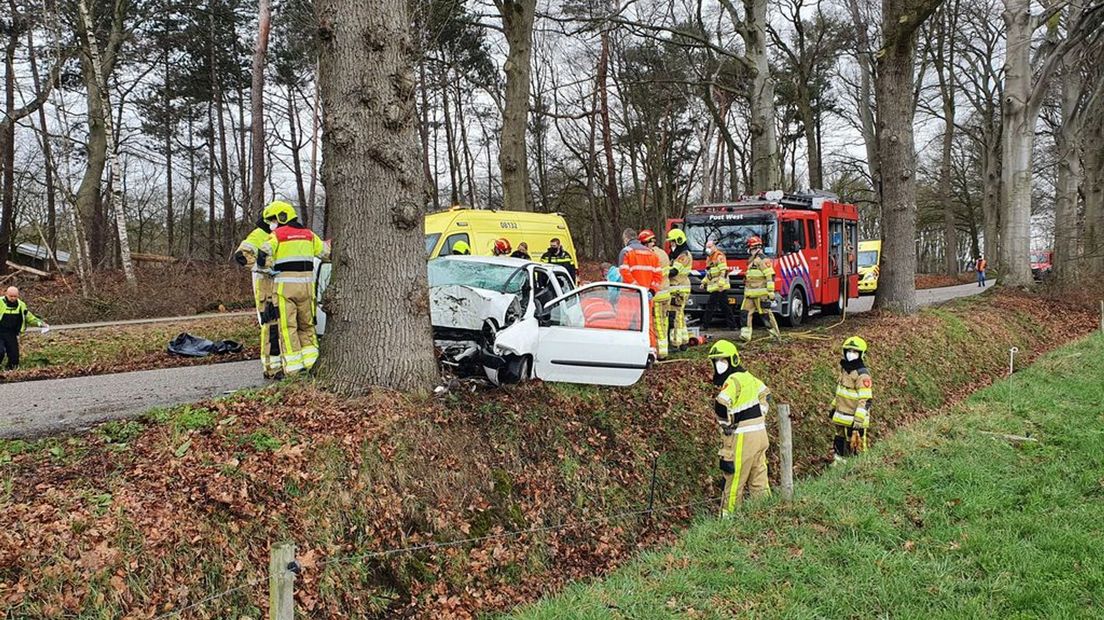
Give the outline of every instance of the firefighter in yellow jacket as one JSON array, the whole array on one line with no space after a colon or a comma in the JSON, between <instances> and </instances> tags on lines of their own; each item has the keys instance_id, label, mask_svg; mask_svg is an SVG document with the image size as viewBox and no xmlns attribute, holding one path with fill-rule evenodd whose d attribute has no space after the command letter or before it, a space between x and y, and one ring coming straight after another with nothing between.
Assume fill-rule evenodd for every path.
<instances>
[{"instance_id":1,"label":"firefighter in yellow jacket","mask_svg":"<svg viewBox=\"0 0 1104 620\"><path fill-rule=\"evenodd\" d=\"M263 214L259 218L254 229L239 245L234 255L236 262L251 269L255 305L260 328L260 354L263 371L265 378L277 378L282 368L279 346L278 314L273 299L274 286L272 270L259 266L256 259L261 246L265 243L272 230Z\"/></svg>"},{"instance_id":2,"label":"firefighter in yellow jacket","mask_svg":"<svg viewBox=\"0 0 1104 620\"><path fill-rule=\"evenodd\" d=\"M670 281L671 299L670 305L674 313L674 323L671 341L672 346L680 350L685 350L689 342L689 334L686 322L685 310L690 297L691 289L690 273L693 267L692 263L693 259L688 247L686 234L682 230L672 229L667 236L667 240L671 245L669 256L670 267L668 273Z\"/></svg>"},{"instance_id":3,"label":"firefighter in yellow jacket","mask_svg":"<svg viewBox=\"0 0 1104 620\"><path fill-rule=\"evenodd\" d=\"M775 291L775 274L771 260L764 255L762 240L757 236L752 236L748 241L749 258L745 280L744 300L740 309L746 313L745 323L741 329L741 338L746 342L752 339L754 314L765 314L770 324L770 333L781 342L780 331L771 307Z\"/></svg>"},{"instance_id":4,"label":"firefighter in yellow jacket","mask_svg":"<svg viewBox=\"0 0 1104 620\"><path fill-rule=\"evenodd\" d=\"M313 367L319 356L317 338L314 327L316 311L314 276L314 259L328 260L329 246L298 220L294 207L286 202L275 201L265 209L264 219L276 226L258 252L258 262L263 267L270 265L274 273L275 301L279 315L280 347L284 373L290 376Z\"/></svg>"},{"instance_id":5,"label":"firefighter in yellow jacket","mask_svg":"<svg viewBox=\"0 0 1104 620\"><path fill-rule=\"evenodd\" d=\"M872 380L866 362L867 343L861 337L853 336L844 341L839 376L832 401L830 415L834 430L833 450L834 454L834 462L842 462L845 457L858 454L867 448L867 435L870 423L870 409L872 397Z\"/></svg>"},{"instance_id":6,"label":"firefighter in yellow jacket","mask_svg":"<svg viewBox=\"0 0 1104 620\"><path fill-rule=\"evenodd\" d=\"M656 331L658 359L663 360L669 355L670 343L670 327L669 318L671 309L672 295L669 273L670 269L670 262L667 254L662 248L658 247L655 233L650 230L643 230L639 235L639 240L654 253L658 262L658 282L653 300L653 320Z\"/></svg>"},{"instance_id":7,"label":"firefighter in yellow jacket","mask_svg":"<svg viewBox=\"0 0 1104 620\"><path fill-rule=\"evenodd\" d=\"M714 367L714 385L720 388L715 400L714 411L722 433L722 446L719 452L720 466L726 480L722 496L721 517L728 517L732 515L746 488L752 497L769 493L766 454L769 444L765 421L769 409L768 398L770 391L764 384L741 365L736 345L726 340L719 340L712 346L708 355Z\"/></svg>"}]
</instances>

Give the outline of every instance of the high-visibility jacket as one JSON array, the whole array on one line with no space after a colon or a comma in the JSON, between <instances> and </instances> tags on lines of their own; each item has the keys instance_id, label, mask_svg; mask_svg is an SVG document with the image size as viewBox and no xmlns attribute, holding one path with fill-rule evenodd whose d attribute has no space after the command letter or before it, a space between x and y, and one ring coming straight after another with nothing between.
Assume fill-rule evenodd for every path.
<instances>
[{"instance_id":1,"label":"high-visibility jacket","mask_svg":"<svg viewBox=\"0 0 1104 620\"><path fill-rule=\"evenodd\" d=\"M703 283L708 293L724 291L728 290L730 286L728 275L728 268L726 256L721 250L717 249L707 258L705 279Z\"/></svg>"},{"instance_id":2,"label":"high-visibility jacket","mask_svg":"<svg viewBox=\"0 0 1104 620\"><path fill-rule=\"evenodd\" d=\"M308 228L296 222L277 227L261 246L260 253L269 257L264 261L264 266L270 265L276 274L275 278L277 282L287 278L292 274L301 278L303 273L314 273L314 258L328 259L330 250L325 243Z\"/></svg>"},{"instance_id":3,"label":"high-visibility jacket","mask_svg":"<svg viewBox=\"0 0 1104 620\"><path fill-rule=\"evenodd\" d=\"M987 268L987 261L984 259L978 259L976 266L976 271L980 272L984 272Z\"/></svg>"},{"instance_id":4,"label":"high-visibility jacket","mask_svg":"<svg viewBox=\"0 0 1104 620\"><path fill-rule=\"evenodd\" d=\"M0 331L23 333L28 323L33 326L40 327L46 323L30 312L25 302L21 299L17 299L15 303L11 304L5 297L0 303Z\"/></svg>"},{"instance_id":5,"label":"high-visibility jacket","mask_svg":"<svg viewBox=\"0 0 1104 620\"><path fill-rule=\"evenodd\" d=\"M656 257L658 263L657 268L658 282L656 298L661 301L665 299L669 299L671 294L669 273L670 267L670 261L666 252L657 246L651 249Z\"/></svg>"},{"instance_id":6,"label":"high-visibility jacket","mask_svg":"<svg viewBox=\"0 0 1104 620\"><path fill-rule=\"evenodd\" d=\"M744 294L745 298L757 298L773 296L775 289L775 274L771 260L764 257L760 254L749 261L747 271L745 275L745 287Z\"/></svg>"},{"instance_id":7,"label":"high-visibility jacket","mask_svg":"<svg viewBox=\"0 0 1104 620\"><path fill-rule=\"evenodd\" d=\"M740 422L764 416L768 409L767 398L770 393L769 389L760 379L738 366L736 371L732 373L726 378L720 391L716 397L716 402L723 406L726 415L726 419L720 419L720 413L718 410L718 423L724 426L734 426Z\"/></svg>"},{"instance_id":8,"label":"high-visibility jacket","mask_svg":"<svg viewBox=\"0 0 1104 620\"><path fill-rule=\"evenodd\" d=\"M869 427L870 420L869 411L870 401L872 397L872 381L869 371L865 366L849 371L841 369L832 403L833 412L832 423L848 427L865 429Z\"/></svg>"},{"instance_id":9,"label":"high-visibility jacket","mask_svg":"<svg viewBox=\"0 0 1104 620\"><path fill-rule=\"evenodd\" d=\"M561 247L558 253L553 253L551 249L542 254L540 258L541 262L555 265L559 265L565 268L574 281L576 278L576 268L572 256L565 250Z\"/></svg>"},{"instance_id":10,"label":"high-visibility jacket","mask_svg":"<svg viewBox=\"0 0 1104 620\"><path fill-rule=\"evenodd\" d=\"M269 270L264 267L259 266L256 261L257 255L261 248L267 240L270 234L266 229L256 227L242 240L237 249L236 253L240 253L243 257L245 261L245 266L249 267L255 271L267 272Z\"/></svg>"},{"instance_id":11,"label":"high-visibility jacket","mask_svg":"<svg viewBox=\"0 0 1104 620\"><path fill-rule=\"evenodd\" d=\"M659 267L657 255L637 240L633 240L620 253L619 262L622 281L627 284L634 284L645 288L653 292L659 291L660 281L658 271Z\"/></svg>"},{"instance_id":12,"label":"high-visibility jacket","mask_svg":"<svg viewBox=\"0 0 1104 620\"><path fill-rule=\"evenodd\" d=\"M673 292L689 294L691 289L690 274L692 270L692 263L693 259L691 254L685 245L675 248L670 265L676 272L673 276L670 276L670 286Z\"/></svg>"}]
</instances>

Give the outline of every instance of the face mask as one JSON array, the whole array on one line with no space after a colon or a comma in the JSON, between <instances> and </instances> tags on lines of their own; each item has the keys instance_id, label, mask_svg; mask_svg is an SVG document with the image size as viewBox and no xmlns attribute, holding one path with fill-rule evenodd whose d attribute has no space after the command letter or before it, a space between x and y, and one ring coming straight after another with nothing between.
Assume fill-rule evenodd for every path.
<instances>
[{"instance_id":1,"label":"face mask","mask_svg":"<svg viewBox=\"0 0 1104 620\"><path fill-rule=\"evenodd\" d=\"M844 352L844 357L846 361L852 362L860 358L860 352L852 350L848 350Z\"/></svg>"},{"instance_id":2,"label":"face mask","mask_svg":"<svg viewBox=\"0 0 1104 620\"><path fill-rule=\"evenodd\" d=\"M723 374L729 369L729 364L727 360L720 359L715 361L714 364L715 370L717 374Z\"/></svg>"}]
</instances>

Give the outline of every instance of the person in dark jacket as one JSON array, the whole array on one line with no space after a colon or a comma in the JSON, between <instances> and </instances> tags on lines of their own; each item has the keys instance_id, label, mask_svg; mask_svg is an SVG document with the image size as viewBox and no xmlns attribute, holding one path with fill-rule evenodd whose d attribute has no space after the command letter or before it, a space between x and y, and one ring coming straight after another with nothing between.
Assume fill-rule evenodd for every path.
<instances>
[{"instance_id":1,"label":"person in dark jacket","mask_svg":"<svg viewBox=\"0 0 1104 620\"><path fill-rule=\"evenodd\" d=\"M553 238L550 242L549 248L541 257L541 262L563 266L568 271L572 281L576 281L576 267L572 257L562 246L561 240L557 238Z\"/></svg>"},{"instance_id":2,"label":"person in dark jacket","mask_svg":"<svg viewBox=\"0 0 1104 620\"><path fill-rule=\"evenodd\" d=\"M49 325L29 311L25 302L21 299L18 288L12 286L7 289L0 307L0 363L6 356L8 370L15 369L19 364L20 359L19 342L19 337L25 330L27 325L41 327L43 333L49 332Z\"/></svg>"},{"instance_id":3,"label":"person in dark jacket","mask_svg":"<svg viewBox=\"0 0 1104 620\"><path fill-rule=\"evenodd\" d=\"M528 251L528 247L526 242L520 242L514 252L510 256L514 258L518 258L526 260L532 260L530 255Z\"/></svg>"}]
</instances>

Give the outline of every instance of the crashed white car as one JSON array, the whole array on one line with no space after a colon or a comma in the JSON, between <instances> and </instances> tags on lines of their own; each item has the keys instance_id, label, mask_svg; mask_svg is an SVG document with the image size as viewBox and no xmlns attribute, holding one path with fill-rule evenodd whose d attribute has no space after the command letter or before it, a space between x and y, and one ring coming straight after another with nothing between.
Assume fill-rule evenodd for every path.
<instances>
[{"instance_id":1,"label":"crashed white car","mask_svg":"<svg viewBox=\"0 0 1104 620\"><path fill-rule=\"evenodd\" d=\"M649 313L645 288L610 282L593 283L576 289L568 272L562 267L505 257L447 256L428 262L431 324L440 362L460 376L483 376L495 385L521 382L533 378L551 381L619 386L630 385L638 381L649 361ZM320 293L328 280L328 269L319 278ZM320 310L319 324L324 326L324 315Z\"/></svg>"},{"instance_id":2,"label":"crashed white car","mask_svg":"<svg viewBox=\"0 0 1104 620\"><path fill-rule=\"evenodd\" d=\"M514 383L536 377L544 380L609 385L629 385L637 381L648 364L649 350L647 295L643 288L606 281L575 288L567 271L561 267L502 257L450 256L429 262L430 307L435 343L440 351L442 364L456 368L461 375L484 374L493 384Z\"/></svg>"}]
</instances>

